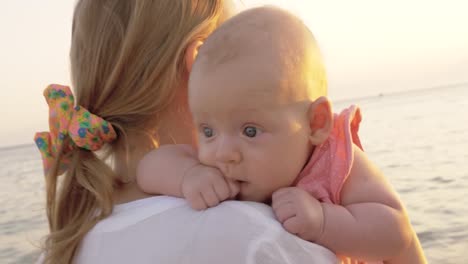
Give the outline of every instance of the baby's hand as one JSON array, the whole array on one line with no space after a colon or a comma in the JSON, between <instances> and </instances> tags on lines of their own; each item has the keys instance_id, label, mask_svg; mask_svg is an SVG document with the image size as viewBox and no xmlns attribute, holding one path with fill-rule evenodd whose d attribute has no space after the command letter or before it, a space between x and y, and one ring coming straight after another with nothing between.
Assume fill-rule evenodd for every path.
<instances>
[{"instance_id":1,"label":"baby's hand","mask_svg":"<svg viewBox=\"0 0 468 264\"><path fill-rule=\"evenodd\" d=\"M272 207L277 218L282 224L287 231L300 237L305 240L312 241L316 241L321 235L323 231L323 224L324 220L322 207L319 201L302 189L295 187L281 188L272 194Z\"/></svg>"},{"instance_id":2,"label":"baby's hand","mask_svg":"<svg viewBox=\"0 0 468 264\"><path fill-rule=\"evenodd\" d=\"M225 178L223 174L218 169L200 164L198 164L187 171L187 172L183 179L181 188L183 196L184 196L192 208L196 210L201 210L218 205L221 202L225 200L234 198L239 193L239 183L235 181Z\"/></svg>"}]
</instances>

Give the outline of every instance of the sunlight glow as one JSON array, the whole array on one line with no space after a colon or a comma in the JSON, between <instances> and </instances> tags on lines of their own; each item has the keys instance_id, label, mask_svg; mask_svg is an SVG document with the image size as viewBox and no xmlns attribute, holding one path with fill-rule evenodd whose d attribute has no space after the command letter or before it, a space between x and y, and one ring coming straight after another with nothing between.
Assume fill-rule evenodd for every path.
<instances>
[{"instance_id":1,"label":"sunlight glow","mask_svg":"<svg viewBox=\"0 0 468 264\"><path fill-rule=\"evenodd\" d=\"M300 16L313 32L321 47L327 69L331 99L340 99L388 93L404 90L423 88L468 81L468 17L465 12L468 8L468 1L460 0L410 0L377 1L367 0L341 1L335 0L242 0L244 7L272 4L285 8ZM32 142L33 133L38 130L47 129L47 109L42 94L43 88L50 83L70 84L68 54L74 0L26 0L24 1L4 1L0 14L0 30L2 38L0 52L2 77L0 83L3 94L0 109L2 116L2 128L0 132L0 146Z\"/></svg>"}]
</instances>

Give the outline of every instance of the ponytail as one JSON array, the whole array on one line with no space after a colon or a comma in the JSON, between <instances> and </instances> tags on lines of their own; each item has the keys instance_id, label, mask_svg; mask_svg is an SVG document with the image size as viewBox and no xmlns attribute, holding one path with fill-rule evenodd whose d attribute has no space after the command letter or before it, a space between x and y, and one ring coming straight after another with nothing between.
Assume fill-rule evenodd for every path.
<instances>
[{"instance_id":1,"label":"ponytail","mask_svg":"<svg viewBox=\"0 0 468 264\"><path fill-rule=\"evenodd\" d=\"M57 259L64 263L71 263L76 250L83 238L92 227L100 220L111 214L113 205L112 199L114 180L115 176L111 168L97 157L96 154L88 150L77 148L70 153L71 157L71 163L66 173L62 177L59 183L58 179L57 170L51 171L46 177L47 207L46 205L49 222L50 233L46 240L46 250L45 263L57 263ZM54 166L58 167L60 163L59 158Z\"/></svg>"},{"instance_id":2,"label":"ponytail","mask_svg":"<svg viewBox=\"0 0 468 264\"><path fill-rule=\"evenodd\" d=\"M220 22L224 7L223 0L78 0L74 11L71 40L70 59L71 78L79 107L69 103L65 108L75 111L64 124L63 119L52 120L50 132L39 133L36 137L36 143L41 151L46 178L47 210L50 232L45 242L45 263L70 263L86 233L100 220L110 215L112 211L114 194L122 183L126 183L134 172L134 153L141 154L151 148L161 120L159 119L174 101L177 90L186 93L184 58L185 50L190 43L208 36ZM106 158L112 158L118 163L114 173ZM83 120L93 116L102 118L102 122L94 123ZM61 99L63 95L61 91L53 93L52 97ZM75 126L84 121L81 127ZM114 128L115 137L111 136Z\"/></svg>"}]
</instances>

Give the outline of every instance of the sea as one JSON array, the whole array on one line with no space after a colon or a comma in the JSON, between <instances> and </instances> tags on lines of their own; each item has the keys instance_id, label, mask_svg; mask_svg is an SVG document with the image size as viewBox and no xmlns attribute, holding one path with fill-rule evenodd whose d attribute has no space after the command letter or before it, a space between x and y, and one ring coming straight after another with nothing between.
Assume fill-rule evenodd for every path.
<instances>
[{"instance_id":1,"label":"sea","mask_svg":"<svg viewBox=\"0 0 468 264\"><path fill-rule=\"evenodd\" d=\"M418 235L429 263L458 264L467 263L468 255L468 84L457 85L374 96L343 101L335 102L333 108L337 111L354 103L361 107L363 118L360 129L360 136L365 150L372 161L380 168L397 191L407 208L413 225ZM44 208L45 203L44 182L40 157L39 153L34 145L0 148L0 263L34 263L39 254L42 240L47 231L47 227Z\"/></svg>"}]
</instances>

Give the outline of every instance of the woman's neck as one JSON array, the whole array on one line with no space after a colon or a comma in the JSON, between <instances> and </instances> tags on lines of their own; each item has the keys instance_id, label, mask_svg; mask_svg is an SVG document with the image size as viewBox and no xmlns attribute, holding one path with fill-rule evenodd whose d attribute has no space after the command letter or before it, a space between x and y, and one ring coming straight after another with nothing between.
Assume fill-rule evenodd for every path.
<instances>
[{"instance_id":1,"label":"woman's neck","mask_svg":"<svg viewBox=\"0 0 468 264\"><path fill-rule=\"evenodd\" d=\"M121 184L114 189L114 203L118 204L153 196L153 195L145 193L141 190L136 182L136 169L141 158L156 147L154 139L148 137L139 133L128 138L128 143L130 148L125 156L126 151L121 151L116 156L116 172L120 177ZM168 111L161 119L159 123L159 128L155 137L157 145L180 144L193 144L194 140L193 126L189 112L178 109L175 111Z\"/></svg>"},{"instance_id":2,"label":"woman's neck","mask_svg":"<svg viewBox=\"0 0 468 264\"><path fill-rule=\"evenodd\" d=\"M153 195L145 193L139 188L136 182L137 181L134 181L127 184L125 184L116 189L114 193L114 204L120 204L129 202L153 196Z\"/></svg>"},{"instance_id":3,"label":"woman's neck","mask_svg":"<svg viewBox=\"0 0 468 264\"><path fill-rule=\"evenodd\" d=\"M195 138L193 121L192 120L191 115L188 109L179 107L180 108L176 108L168 110L165 115L161 117L160 124L159 128L156 135L159 145L178 144L193 144Z\"/></svg>"},{"instance_id":4,"label":"woman's neck","mask_svg":"<svg viewBox=\"0 0 468 264\"><path fill-rule=\"evenodd\" d=\"M126 142L116 151L114 159L115 160L113 169L118 177L115 183L113 199L114 199L114 204L120 204L152 196L143 192L139 187L136 181L136 175L138 163L144 155L155 148L154 140L146 133L138 131L139 132L127 133L126 138Z\"/></svg>"}]
</instances>

